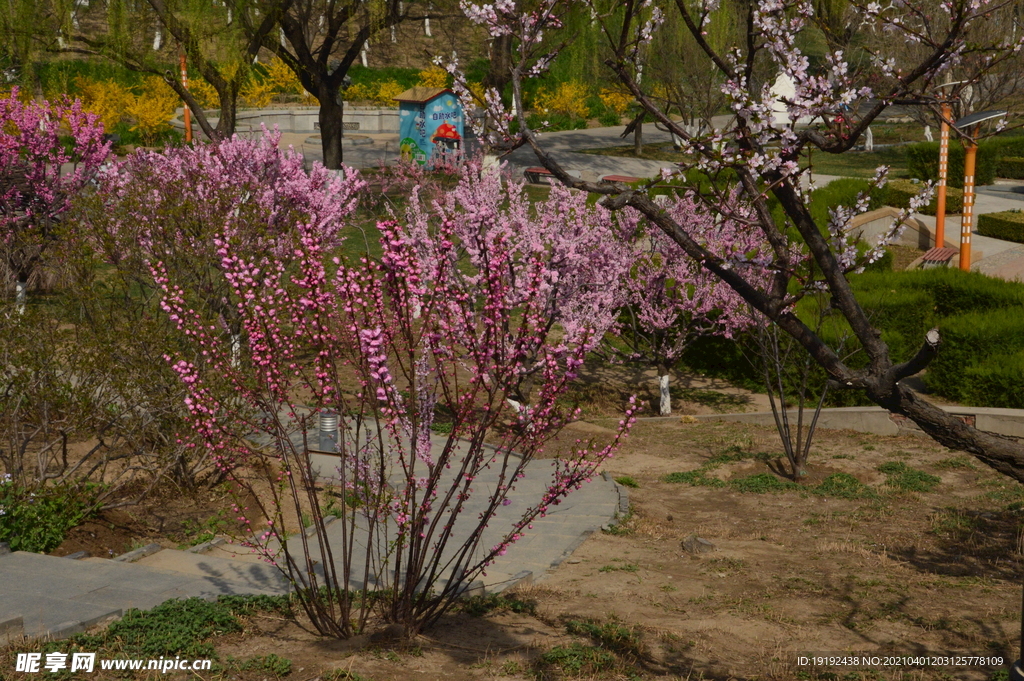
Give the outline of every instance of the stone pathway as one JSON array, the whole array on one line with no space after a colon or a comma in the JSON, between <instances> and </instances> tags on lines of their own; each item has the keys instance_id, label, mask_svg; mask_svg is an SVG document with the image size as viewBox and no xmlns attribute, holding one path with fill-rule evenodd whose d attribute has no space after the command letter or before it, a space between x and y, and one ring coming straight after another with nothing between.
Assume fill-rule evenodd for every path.
<instances>
[{"instance_id":1,"label":"stone pathway","mask_svg":"<svg viewBox=\"0 0 1024 681\"><path fill-rule=\"evenodd\" d=\"M153 544L112 560L98 558L70 559L17 551L0 553L0 583L7 585L0 596L0 643L22 636L64 638L119 617L130 608L149 609L171 598L201 597L211 599L222 594L286 594L290 585L279 571L245 550L219 540L185 551L165 549ZM495 593L521 582L535 581L570 555L589 535L629 510L625 490L605 476L599 476L555 507L489 568L485 577L470 586L469 593ZM479 558L482 552L497 544L515 518L539 498L552 476L551 460L532 461L509 500L484 532L474 557ZM471 530L498 475L494 470L477 477L472 496L454 526L453 538L442 552L442 561L448 561ZM361 576L365 565L365 529L356 527L357 548L353 574ZM342 522L328 523L326 532L337 560L340 556ZM289 538L289 552L301 556L301 537ZM435 453L446 439L436 436L431 443ZM362 588L361 577L352 581L353 588ZM400 479L392 475L392 485Z\"/></svg>"}]
</instances>

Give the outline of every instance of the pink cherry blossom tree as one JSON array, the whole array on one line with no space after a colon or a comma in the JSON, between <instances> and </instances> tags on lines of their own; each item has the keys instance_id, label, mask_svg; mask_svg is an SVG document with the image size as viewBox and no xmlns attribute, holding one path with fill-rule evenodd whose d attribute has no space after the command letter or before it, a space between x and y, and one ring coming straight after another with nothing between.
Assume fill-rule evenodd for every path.
<instances>
[{"instance_id":1,"label":"pink cherry blossom tree","mask_svg":"<svg viewBox=\"0 0 1024 681\"><path fill-rule=\"evenodd\" d=\"M1024 482L1024 444L970 427L928 402L901 381L925 368L940 348L939 331L927 333L916 356L896 361L853 294L846 276L876 258L901 229L902 218L860 259L846 229L855 211L836 211L827 229L813 220L806 186L813 181L804 163L808 150L833 155L853 149L869 126L891 105L911 103L939 109L937 90L955 67L961 80L976 81L1018 53L1024 44L1020 37L982 35L990 16L1008 6L1005 0L915 0L887 4L851 0L846 24L861 35L868 58L853 67L841 49L832 49L815 62L799 48L816 12L812 0L777 0L741 3L743 34L718 49L706 34L712 20L720 12L733 10L714 0L659 5L648 0L617 5L613 14L603 14L603 4L586 0L607 37L610 56L605 64L653 119L683 142L686 160L664 174L690 180L711 212L727 218L748 219L770 248L769 281L762 288L702 243L689 224L679 221L654 202L648 188L632 189L609 183L586 182L570 176L527 123L523 105L523 82L546 71L569 36L560 33L564 0L542 0L526 14L507 0L486 4L462 2L466 16L485 27L492 36L513 36L519 47L511 71L513 108L505 109L497 92L487 92L492 143L504 149L526 144L559 181L571 187L603 195L602 204L612 209L632 207L652 222L690 256L801 345L828 374L834 389L858 390L880 406L907 417L943 445L972 453L988 466ZM707 133L695 134L666 114L663 103L643 86L638 64L650 57L648 47L668 11L675 12L700 49L701 67L719 72L732 118L707 121ZM824 293L843 316L869 359L866 369L850 368L839 353L793 313L800 297ZM769 81L774 77L789 80L793 93L780 98ZM465 96L466 82L452 62L457 87ZM814 262L811 268L801 265L805 257ZM884 183L884 169L875 180Z\"/></svg>"},{"instance_id":2,"label":"pink cherry blossom tree","mask_svg":"<svg viewBox=\"0 0 1024 681\"><path fill-rule=\"evenodd\" d=\"M344 180L318 163L307 173L300 152L279 150L280 133L266 131L256 139L237 137L214 143L157 151L137 150L100 179L98 191L84 203L80 213L98 252L146 294L158 291L147 263L159 260L186 292L191 302L208 309L228 336L237 356L244 337L213 237L226 238L239 253L269 253L286 263L294 257L296 223L310 224L328 244L337 241L346 218L353 211L365 183L354 173Z\"/></svg>"},{"instance_id":3,"label":"pink cherry blossom tree","mask_svg":"<svg viewBox=\"0 0 1024 681\"><path fill-rule=\"evenodd\" d=\"M653 366L658 372L661 416L671 415L670 375L672 368L694 339L708 335L732 336L750 325L751 321L746 303L735 291L712 275L660 230L648 229L644 239L633 239L634 264L624 280L628 303L624 309L617 339L626 349L626 358ZM756 281L758 271L763 268L765 247L745 222L715 216L688 191L679 196L671 196L665 209L674 219L687 226L707 249Z\"/></svg>"},{"instance_id":4,"label":"pink cherry blossom tree","mask_svg":"<svg viewBox=\"0 0 1024 681\"><path fill-rule=\"evenodd\" d=\"M336 242L313 222L296 223L291 268L270 252L257 253L240 247L227 231L212 238L241 324L249 340L241 367L232 361L232 350L204 311L191 306L182 287L162 262L152 261L153 273L165 292L163 306L181 330L201 348L202 361L180 355L171 359L189 393L187 402L196 434L232 480L247 485L246 472L264 471L272 498L263 506L267 524L253 528L252 544L288 571L307 612L320 633L346 637L363 630L373 612L402 625L409 636L437 620L460 594L540 518L592 477L633 422L631 405L613 442L601 448L582 443L546 466L536 459L547 441L577 413L557 405L612 313L591 320L574 313L562 317L556 334L550 316L571 269L558 264L576 258L553 247L549 233L535 228L528 239L516 233L518 206L503 207L490 199L521 188L500 189L495 179L469 174L431 216L414 199L408 220L379 222L381 257L351 261L339 255ZM315 415L340 420L336 472L344 501L334 512L342 529L327 537L308 428ZM312 518L316 534L287 542L283 505ZM508 403L528 366L535 374L532 403L514 412ZM541 497L512 503L512 493L525 477L546 479ZM208 387L211 375L226 376L234 388L229 400ZM442 437L431 432L438 412L451 418ZM560 191L557 198L582 211L573 198Z\"/></svg>"},{"instance_id":5,"label":"pink cherry blossom tree","mask_svg":"<svg viewBox=\"0 0 1024 681\"><path fill-rule=\"evenodd\" d=\"M458 241L458 257L475 270L483 269L490 254L486 247L490 240L500 238L511 253L510 268L511 286L523 296L534 295L521 286L534 259L543 258L551 272L541 289L547 334L557 327L568 342L580 344L585 353L595 348L615 323L621 307L627 302L629 273L636 260L636 239L639 232L639 215L633 211L613 212L588 202L586 194L555 185L546 200L534 202L526 195L524 183L512 180L499 171L481 174L478 164L470 163L461 170L461 181L451 190L434 192L433 200L425 200L418 188L412 191L405 219L424 258L437 259L436 244L429 235L440 224L446 224ZM538 357L526 357L518 369L520 379L510 396L518 405L530 403L533 378L543 367Z\"/></svg>"},{"instance_id":6,"label":"pink cherry blossom tree","mask_svg":"<svg viewBox=\"0 0 1024 681\"><path fill-rule=\"evenodd\" d=\"M0 98L0 246L3 250L2 266L5 291L13 285L18 306L23 309L25 294L31 278L45 260L46 252L58 237L57 225L75 197L95 175L108 156L110 145L103 139L103 128L97 116L82 110L80 102L63 99L55 102L23 101L19 89L15 87L7 96Z\"/></svg>"},{"instance_id":7,"label":"pink cherry blossom tree","mask_svg":"<svg viewBox=\"0 0 1024 681\"><path fill-rule=\"evenodd\" d=\"M226 239L238 253L267 255L287 266L295 260L296 224L304 224L319 233L326 243L335 243L365 184L353 173L345 180L317 165L307 172L298 153L278 150L279 135L269 134L254 140L235 138L214 143L158 151L138 150L97 178L97 190L78 198L73 211L74 237L68 240L70 260L81 263L82 279L65 297L81 335L79 343L115 355L105 386L125 405L123 421L142 421L152 469L185 488L216 484L222 476L205 449L192 446L181 384L163 357L180 352L205 367L202 349L189 339L179 336L158 307L162 292L147 263L158 261L181 288L181 295L219 331L236 364L241 362L243 346L248 343L214 238ZM220 397L230 398L232 387L222 377L206 385Z\"/></svg>"}]
</instances>

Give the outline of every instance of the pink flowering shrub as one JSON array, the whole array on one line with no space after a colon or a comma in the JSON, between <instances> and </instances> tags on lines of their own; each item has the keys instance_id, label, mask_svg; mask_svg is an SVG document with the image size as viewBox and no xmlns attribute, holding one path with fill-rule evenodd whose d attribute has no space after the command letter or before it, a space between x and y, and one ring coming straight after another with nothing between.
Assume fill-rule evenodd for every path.
<instances>
[{"instance_id":1,"label":"pink flowering shrub","mask_svg":"<svg viewBox=\"0 0 1024 681\"><path fill-rule=\"evenodd\" d=\"M660 415L671 414L669 387L670 371L691 343L698 337L709 335L730 337L751 325L748 306L740 295L691 257L674 241L659 229L648 229L643 236L633 239L634 265L624 284L627 304L623 307L618 334L608 343L613 351L628 360L642 362L658 370L661 394ZM764 278L764 245L758 234L734 216L716 215L694 198L690 191L671 197L666 205L666 212L692 232L704 248L752 281Z\"/></svg>"},{"instance_id":2,"label":"pink flowering shrub","mask_svg":"<svg viewBox=\"0 0 1024 681\"><path fill-rule=\"evenodd\" d=\"M225 240L239 254L265 256L286 265L294 260L298 237L296 223L320 234L326 244L335 244L364 184L356 175L344 180L320 166L305 172L300 154L278 150L276 134L253 140L235 138L217 143L156 151L138 150L100 176L97 190L77 199L73 214L74 238L68 240L68 261L75 262L82 278L64 295L79 335L77 346L113 355L106 387L126 407L116 409L118 425L137 421L132 433L149 458L144 467L186 488L216 484L223 474L204 447L194 447L182 383L163 357L182 353L205 370L208 359L194 340L176 332L176 325L157 305L162 292L149 265L156 262L180 288L180 295L222 336L238 365L247 340L230 284L223 270L217 239ZM206 387L227 400L234 389L224 377L210 376Z\"/></svg>"},{"instance_id":3,"label":"pink flowering shrub","mask_svg":"<svg viewBox=\"0 0 1024 681\"><path fill-rule=\"evenodd\" d=\"M83 111L80 102L65 99L54 102L21 101L16 87L5 97L0 97L0 246L5 290L17 281L21 292L44 259L45 251L58 237L57 223L70 206L72 200L96 174L109 152L109 144L103 138L103 126L96 115Z\"/></svg>"},{"instance_id":4,"label":"pink flowering shrub","mask_svg":"<svg viewBox=\"0 0 1024 681\"><path fill-rule=\"evenodd\" d=\"M437 198L428 204L417 190L413 190L405 216L420 257L430 264L442 257L464 259L473 274L463 277L463 285L471 291L485 269L490 240L499 239L510 252L508 304L513 307L535 295L548 331L558 326L566 341L579 345L585 353L596 347L615 323L621 307L628 301L625 284L636 256L632 240L637 231L636 212L623 211L616 215L600 206L589 205L584 194L554 185L547 200L532 203L526 195L524 183L511 181L498 173L480 174L478 166L470 165L458 185L447 191L436 193ZM520 377L511 394L521 404L529 403L532 378L542 366L535 357L526 357L516 369ZM444 225L457 240L458 248L444 252L430 235L437 225ZM536 292L525 286L530 264L539 259L547 266Z\"/></svg>"},{"instance_id":5,"label":"pink flowering shrub","mask_svg":"<svg viewBox=\"0 0 1024 681\"><path fill-rule=\"evenodd\" d=\"M268 473L273 497L265 506L266 526L252 529L251 543L287 569L313 622L322 633L346 637L361 630L374 610L413 633L437 620L469 584L566 495L590 479L633 422L631 406L613 443L599 449L581 442L549 467L534 460L547 441L576 414L557 405L612 313L588 319L580 313L560 318L565 334L553 334L552 311L561 290L562 264L577 257L552 246L552 226L531 229L531 237L516 233L516 225L529 226L526 211L493 203L500 180L469 175L432 216L414 201L408 220L379 222L381 258L341 259L329 234L310 223L297 224L292 268L270 253L245 252L227 233L213 238L248 343L243 368L234 365L226 340L187 302L183 289L159 262L152 266L165 292L163 307L200 348L205 367L182 354L171 359L188 392L187 402L195 432L231 478L244 483L239 462ZM313 414L338 413L341 437L337 474L346 501L334 512L344 530L328 543L307 433ZM524 475L548 478L545 491L514 516L495 517ZM318 533L286 542L282 505L311 517ZM506 400L517 388L526 365L534 372L535 388L530 405L513 412ZM227 376L235 388L230 401L207 389L211 374ZM483 545L484 530L493 522L502 522L501 540ZM431 435L437 413L451 420L446 436ZM353 592L359 585L380 590L374 599ZM239 420L243 406L259 417ZM555 207L539 206L538 213L556 215ZM576 200L567 195L559 197L564 209Z\"/></svg>"}]
</instances>

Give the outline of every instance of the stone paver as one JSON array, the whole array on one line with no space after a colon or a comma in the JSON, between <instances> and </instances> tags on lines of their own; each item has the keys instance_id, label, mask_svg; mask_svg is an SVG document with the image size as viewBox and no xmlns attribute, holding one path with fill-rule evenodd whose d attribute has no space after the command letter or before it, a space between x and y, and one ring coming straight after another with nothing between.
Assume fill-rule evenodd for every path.
<instances>
[{"instance_id":1,"label":"stone paver","mask_svg":"<svg viewBox=\"0 0 1024 681\"><path fill-rule=\"evenodd\" d=\"M23 552L0 554L0 583L18 586L0 595L0 623L14 622L21 616L26 637L65 637L118 616L131 608L149 609L171 598L203 597L212 598L220 594L280 594L289 591L288 581L274 568L239 546L224 543L207 547L206 553L166 549L140 556L136 562L121 562L96 558L76 560ZM495 561L481 580L470 585L469 593L498 592L518 582L537 579L572 553L587 536L628 509L624 491L605 476L598 476L534 522L523 538ZM552 461L538 460L526 467L524 479L519 480L507 506L499 507L496 517L482 533L478 544L456 561L457 552L475 527L500 474L497 465L477 476L464 509L453 525L450 542L437 549L446 568L440 571L442 587L454 571L456 564L474 566L491 547L498 544L529 503L536 503L553 478ZM385 549L365 551L368 534L363 520L357 516L354 542L357 547L350 586L360 589L368 554L371 565L386 562ZM326 532L336 564L340 561L342 522L329 522ZM301 561L301 535L289 538L289 551ZM390 483L397 491L405 483L400 471L391 470ZM322 556L312 541L316 573L323 574ZM434 457L447 439L437 435L431 439ZM395 527L392 523L383 530L394 537ZM292 439L301 443L301 433L293 432Z\"/></svg>"}]
</instances>

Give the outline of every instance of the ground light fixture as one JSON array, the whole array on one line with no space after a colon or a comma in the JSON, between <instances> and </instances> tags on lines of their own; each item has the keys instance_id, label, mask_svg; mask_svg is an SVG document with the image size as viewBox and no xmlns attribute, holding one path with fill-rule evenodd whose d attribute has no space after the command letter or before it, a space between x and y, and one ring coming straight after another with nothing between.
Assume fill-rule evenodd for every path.
<instances>
[{"instance_id":1,"label":"ground light fixture","mask_svg":"<svg viewBox=\"0 0 1024 681\"><path fill-rule=\"evenodd\" d=\"M1006 116L1007 112L1002 110L991 110L971 114L956 121L953 126L964 135L965 155L964 163L963 214L961 222L961 233L959 266L962 271L970 271L971 265L971 236L974 219L976 157L978 146L976 140L981 124Z\"/></svg>"}]
</instances>

